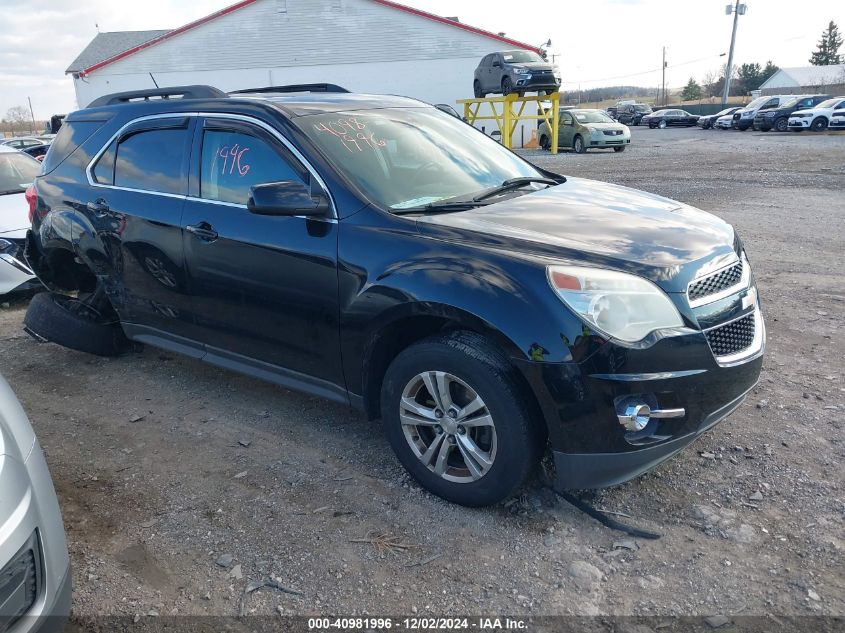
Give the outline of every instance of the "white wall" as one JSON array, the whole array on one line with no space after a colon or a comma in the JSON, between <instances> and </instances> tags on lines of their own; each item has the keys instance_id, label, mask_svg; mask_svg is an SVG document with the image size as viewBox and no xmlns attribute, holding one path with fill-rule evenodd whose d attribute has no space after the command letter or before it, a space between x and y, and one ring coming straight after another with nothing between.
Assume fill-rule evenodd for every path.
<instances>
[{"instance_id":1,"label":"white wall","mask_svg":"<svg viewBox=\"0 0 845 633\"><path fill-rule=\"evenodd\" d=\"M482 56L492 51L511 48L508 44L367 0L262 0L107 65L74 82L79 106L84 107L98 96L115 92L154 87L151 72L159 86L209 84L225 91L270 85L324 82L339 84L351 91L405 95L431 103L448 103L460 111L455 100L472 97L473 72ZM496 128L494 120L481 123L488 133ZM519 143L519 130L514 140Z\"/></svg>"}]
</instances>

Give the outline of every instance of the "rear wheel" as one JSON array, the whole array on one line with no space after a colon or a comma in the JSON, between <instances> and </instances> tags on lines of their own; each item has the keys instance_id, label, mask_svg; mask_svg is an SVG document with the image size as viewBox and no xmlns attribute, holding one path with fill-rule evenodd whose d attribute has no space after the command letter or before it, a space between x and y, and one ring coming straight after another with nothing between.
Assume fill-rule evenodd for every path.
<instances>
[{"instance_id":1,"label":"rear wheel","mask_svg":"<svg viewBox=\"0 0 845 633\"><path fill-rule=\"evenodd\" d=\"M818 132L823 131L828 127L828 121L823 117L819 117L812 121L810 128L814 131Z\"/></svg>"},{"instance_id":2,"label":"rear wheel","mask_svg":"<svg viewBox=\"0 0 845 633\"><path fill-rule=\"evenodd\" d=\"M660 129L664 129L667 127L667 123L665 120L661 120L658 125L658 126Z\"/></svg>"},{"instance_id":3,"label":"rear wheel","mask_svg":"<svg viewBox=\"0 0 845 633\"><path fill-rule=\"evenodd\" d=\"M131 343L126 337L108 301L99 287L94 293L73 297L51 293L39 293L32 298L24 319L24 329L39 340L56 343L68 348L100 356L116 356L131 349Z\"/></svg>"},{"instance_id":4,"label":"rear wheel","mask_svg":"<svg viewBox=\"0 0 845 633\"><path fill-rule=\"evenodd\" d=\"M541 135L540 140L540 145L541 149L546 150L550 150L551 144L548 136L544 134L545 135Z\"/></svg>"},{"instance_id":5,"label":"rear wheel","mask_svg":"<svg viewBox=\"0 0 845 633\"><path fill-rule=\"evenodd\" d=\"M449 335L436 336L413 345L399 354L389 367L382 387L381 406L384 428L390 443L401 463L422 486L444 499L467 506L483 506L498 502L512 495L523 483L536 465L539 457L541 437L531 420L520 393L513 370L502 353L483 337L470 332L460 332Z\"/></svg>"},{"instance_id":6,"label":"rear wheel","mask_svg":"<svg viewBox=\"0 0 845 633\"><path fill-rule=\"evenodd\" d=\"M486 97L486 93L484 93L478 80L475 80L473 84L473 89L475 98L482 98Z\"/></svg>"},{"instance_id":7,"label":"rear wheel","mask_svg":"<svg viewBox=\"0 0 845 633\"><path fill-rule=\"evenodd\" d=\"M586 147L583 139L580 135L576 135L573 141L573 149L576 153L581 154L586 153Z\"/></svg>"}]
</instances>

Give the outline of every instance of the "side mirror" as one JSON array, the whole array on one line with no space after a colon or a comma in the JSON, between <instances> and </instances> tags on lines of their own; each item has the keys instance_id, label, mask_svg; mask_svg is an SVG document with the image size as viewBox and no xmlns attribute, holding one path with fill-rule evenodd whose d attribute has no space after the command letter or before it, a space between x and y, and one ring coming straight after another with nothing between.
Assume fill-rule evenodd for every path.
<instances>
[{"instance_id":1,"label":"side mirror","mask_svg":"<svg viewBox=\"0 0 845 633\"><path fill-rule=\"evenodd\" d=\"M317 195L312 195L309 187L298 181L280 181L255 185L250 188L250 195L247 205L250 212L259 215L286 216L322 216L326 214L329 208L328 199L321 190Z\"/></svg>"},{"instance_id":2,"label":"side mirror","mask_svg":"<svg viewBox=\"0 0 845 633\"><path fill-rule=\"evenodd\" d=\"M453 107L447 104L440 103L434 105L434 107L456 118L463 120L463 119Z\"/></svg>"}]
</instances>

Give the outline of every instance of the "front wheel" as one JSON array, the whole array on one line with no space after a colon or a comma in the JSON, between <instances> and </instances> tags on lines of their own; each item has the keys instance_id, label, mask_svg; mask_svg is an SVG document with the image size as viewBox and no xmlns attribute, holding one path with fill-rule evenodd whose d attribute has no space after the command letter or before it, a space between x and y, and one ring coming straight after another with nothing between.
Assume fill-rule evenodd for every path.
<instances>
[{"instance_id":1,"label":"front wheel","mask_svg":"<svg viewBox=\"0 0 845 633\"><path fill-rule=\"evenodd\" d=\"M818 117L812 122L810 126L812 130L817 132L824 131L828 125L828 121L822 117Z\"/></svg>"},{"instance_id":2,"label":"front wheel","mask_svg":"<svg viewBox=\"0 0 845 633\"><path fill-rule=\"evenodd\" d=\"M613 148L614 152L619 153L624 151L625 150L625 146L619 146Z\"/></svg>"},{"instance_id":3,"label":"front wheel","mask_svg":"<svg viewBox=\"0 0 845 633\"><path fill-rule=\"evenodd\" d=\"M508 76L502 79L502 92L503 96L506 96L512 92L513 92L513 85L511 80Z\"/></svg>"},{"instance_id":4,"label":"front wheel","mask_svg":"<svg viewBox=\"0 0 845 633\"><path fill-rule=\"evenodd\" d=\"M784 117L780 117L774 124L774 128L779 132L786 132L788 129L788 119Z\"/></svg>"},{"instance_id":5,"label":"front wheel","mask_svg":"<svg viewBox=\"0 0 845 633\"><path fill-rule=\"evenodd\" d=\"M409 347L398 355L387 370L382 389L381 400L382 419L389 442L403 466L426 489L449 501L468 506L484 506L502 501L516 492L537 464L542 440L525 406L512 368L503 354L482 336L468 332L457 332L452 334L432 337Z\"/></svg>"},{"instance_id":6,"label":"front wheel","mask_svg":"<svg viewBox=\"0 0 845 633\"><path fill-rule=\"evenodd\" d=\"M550 142L549 137L544 134L540 138L540 145L541 149L546 150L550 150L551 146Z\"/></svg>"},{"instance_id":7,"label":"front wheel","mask_svg":"<svg viewBox=\"0 0 845 633\"><path fill-rule=\"evenodd\" d=\"M582 154L586 152L586 147L582 137L580 135L576 135L573 141L573 149L575 153Z\"/></svg>"}]
</instances>

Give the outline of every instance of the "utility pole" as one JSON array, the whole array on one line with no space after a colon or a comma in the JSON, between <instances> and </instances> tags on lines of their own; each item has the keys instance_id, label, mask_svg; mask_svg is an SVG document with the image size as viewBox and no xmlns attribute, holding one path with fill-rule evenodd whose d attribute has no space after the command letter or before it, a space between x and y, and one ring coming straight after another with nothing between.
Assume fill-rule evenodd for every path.
<instances>
[{"instance_id":1,"label":"utility pole","mask_svg":"<svg viewBox=\"0 0 845 633\"><path fill-rule=\"evenodd\" d=\"M736 0L735 6L726 5L725 12L726 15L734 14L734 18L731 41L726 69L723 95L722 100L722 108L726 107L729 96L733 62L734 49L738 23L738 17L745 14L747 10L747 5L740 3L740 0Z\"/></svg>"},{"instance_id":2,"label":"utility pole","mask_svg":"<svg viewBox=\"0 0 845 633\"><path fill-rule=\"evenodd\" d=\"M666 48L664 45L663 49L662 74L662 105L666 106L666 94L665 77L667 64L666 59Z\"/></svg>"},{"instance_id":3,"label":"utility pole","mask_svg":"<svg viewBox=\"0 0 845 633\"><path fill-rule=\"evenodd\" d=\"M27 97L28 99L29 106L31 117L30 135L34 135L34 129L35 123L34 114L30 97Z\"/></svg>"}]
</instances>

